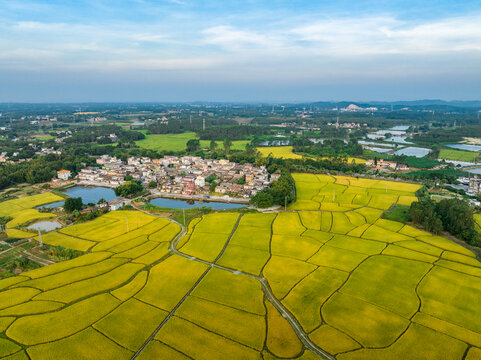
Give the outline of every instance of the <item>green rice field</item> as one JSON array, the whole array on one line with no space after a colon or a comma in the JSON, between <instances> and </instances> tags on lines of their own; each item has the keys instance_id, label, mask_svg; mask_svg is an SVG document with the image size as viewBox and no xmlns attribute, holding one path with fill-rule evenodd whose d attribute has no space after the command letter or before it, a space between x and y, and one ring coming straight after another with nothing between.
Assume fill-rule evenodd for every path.
<instances>
[{"instance_id":1,"label":"green rice field","mask_svg":"<svg viewBox=\"0 0 481 360\"><path fill-rule=\"evenodd\" d=\"M441 149L439 156L440 159L469 162L474 162L478 156L478 152L449 149Z\"/></svg>"},{"instance_id":2,"label":"green rice field","mask_svg":"<svg viewBox=\"0 0 481 360\"><path fill-rule=\"evenodd\" d=\"M179 134L160 134L144 135L147 137L143 140L135 141L137 145L143 148L158 151L184 151L186 148L186 144L189 140L197 138L195 132L186 132ZM249 141L247 140L237 140L232 142L231 150L244 150ZM209 140L200 140L201 148L209 148L210 142ZM217 141L218 147L219 149L223 149L222 141Z\"/></svg>"}]
</instances>

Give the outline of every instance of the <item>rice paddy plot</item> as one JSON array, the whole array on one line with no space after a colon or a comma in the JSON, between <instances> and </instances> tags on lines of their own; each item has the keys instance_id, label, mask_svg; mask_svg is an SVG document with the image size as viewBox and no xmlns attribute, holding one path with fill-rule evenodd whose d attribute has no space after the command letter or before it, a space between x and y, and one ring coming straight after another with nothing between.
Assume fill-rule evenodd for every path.
<instances>
[{"instance_id":1,"label":"rice paddy plot","mask_svg":"<svg viewBox=\"0 0 481 360\"><path fill-rule=\"evenodd\" d=\"M74 334L84 329L107 314L121 303L112 296L108 294L102 294L79 302L55 312L36 315L25 316L17 319L7 330L6 335L10 338L24 345L31 345L54 341Z\"/></svg>"},{"instance_id":2,"label":"rice paddy plot","mask_svg":"<svg viewBox=\"0 0 481 360\"><path fill-rule=\"evenodd\" d=\"M257 150L265 157L272 156L273 158L294 159L301 159L304 157L303 156L293 153L293 147L291 146L275 146L273 147L258 147Z\"/></svg>"},{"instance_id":3,"label":"rice paddy plot","mask_svg":"<svg viewBox=\"0 0 481 360\"><path fill-rule=\"evenodd\" d=\"M330 268L320 267L307 276L296 285L283 300L283 304L292 312L306 332L309 332L321 324L322 320L320 314L320 309L322 305L332 293L338 289L344 282L347 278L348 274L345 272Z\"/></svg>"},{"instance_id":4,"label":"rice paddy plot","mask_svg":"<svg viewBox=\"0 0 481 360\"><path fill-rule=\"evenodd\" d=\"M194 132L184 132L186 133L174 134L147 134L144 139L136 141L137 145L142 148L158 151L160 152L165 151L172 151L177 152L186 150L186 145L189 140L198 138ZM233 150L244 150L249 141L247 140L233 140L231 148ZM202 148L208 148L210 143L208 140L200 140L200 144Z\"/></svg>"},{"instance_id":5,"label":"rice paddy plot","mask_svg":"<svg viewBox=\"0 0 481 360\"><path fill-rule=\"evenodd\" d=\"M135 296L135 298L164 310L171 311L177 304L187 293L198 279L204 272L207 268L207 266L198 262L190 261L182 257L174 255L154 266L150 270L147 282L143 289Z\"/></svg>"},{"instance_id":6,"label":"rice paddy plot","mask_svg":"<svg viewBox=\"0 0 481 360\"><path fill-rule=\"evenodd\" d=\"M412 324L406 332L393 344L383 349L364 349L344 354L337 355L339 360L381 360L412 359L434 359L457 360L462 359L467 347L467 345L451 337L441 334L423 326L416 324Z\"/></svg>"},{"instance_id":7,"label":"rice paddy plot","mask_svg":"<svg viewBox=\"0 0 481 360\"><path fill-rule=\"evenodd\" d=\"M271 251L272 255L286 256L295 258L301 260L305 261L318 251L322 244L322 243L310 237L300 236L277 235L273 235L271 242Z\"/></svg>"},{"instance_id":8,"label":"rice paddy plot","mask_svg":"<svg viewBox=\"0 0 481 360\"><path fill-rule=\"evenodd\" d=\"M277 298L281 299L302 279L316 269L315 265L302 261L291 258L278 256L272 256L268 263L264 269L263 273L270 285L274 294Z\"/></svg>"},{"instance_id":9,"label":"rice paddy plot","mask_svg":"<svg viewBox=\"0 0 481 360\"><path fill-rule=\"evenodd\" d=\"M363 261L368 257L368 255L358 252L330 246L326 244L327 245L322 246L318 252L308 259L308 262L320 266L324 266L334 268L340 270L349 272L353 270Z\"/></svg>"},{"instance_id":10,"label":"rice paddy plot","mask_svg":"<svg viewBox=\"0 0 481 360\"><path fill-rule=\"evenodd\" d=\"M95 242L66 235L62 233L58 232L51 232L46 234L42 235L42 241L46 244L54 246L61 246L63 247L81 251L86 251L92 247L96 244ZM34 238L39 241L38 235Z\"/></svg>"},{"instance_id":11,"label":"rice paddy plot","mask_svg":"<svg viewBox=\"0 0 481 360\"><path fill-rule=\"evenodd\" d=\"M218 261L217 264L244 272L256 275L260 275L263 268L269 259L270 255L267 251L230 244L222 256Z\"/></svg>"},{"instance_id":12,"label":"rice paddy plot","mask_svg":"<svg viewBox=\"0 0 481 360\"><path fill-rule=\"evenodd\" d=\"M432 316L458 325L475 332L481 333L481 309L478 301L481 297L481 282L477 278L448 269L436 266L430 272L422 281L419 286L418 292L421 299L421 311Z\"/></svg>"},{"instance_id":13,"label":"rice paddy plot","mask_svg":"<svg viewBox=\"0 0 481 360\"><path fill-rule=\"evenodd\" d=\"M137 351L145 342L167 315L168 313L155 307L132 298L125 302L109 314L93 325L93 327L117 343L132 351Z\"/></svg>"},{"instance_id":14,"label":"rice paddy plot","mask_svg":"<svg viewBox=\"0 0 481 360\"><path fill-rule=\"evenodd\" d=\"M34 346L28 348L27 352L31 360L69 359L73 360L94 359L98 359L100 355L102 359L111 360L126 360L131 358L134 353L116 344L116 343L89 326L88 328L73 335L60 340Z\"/></svg>"},{"instance_id":15,"label":"rice paddy plot","mask_svg":"<svg viewBox=\"0 0 481 360\"><path fill-rule=\"evenodd\" d=\"M441 149L438 158L443 159L457 161L470 162L474 162L478 156L478 152L447 149Z\"/></svg>"},{"instance_id":16,"label":"rice paddy plot","mask_svg":"<svg viewBox=\"0 0 481 360\"><path fill-rule=\"evenodd\" d=\"M243 276L239 276L228 271L212 268L194 290L191 295L198 297L228 306L241 310L260 315L265 315L265 310L263 303L263 294L261 286L259 282L251 277Z\"/></svg>"},{"instance_id":17,"label":"rice paddy plot","mask_svg":"<svg viewBox=\"0 0 481 360\"><path fill-rule=\"evenodd\" d=\"M225 359L230 359L261 360L261 356L259 352L253 349L204 329L190 322L174 316L160 329L155 338L163 343L193 359L200 360Z\"/></svg>"},{"instance_id":18,"label":"rice paddy plot","mask_svg":"<svg viewBox=\"0 0 481 360\"><path fill-rule=\"evenodd\" d=\"M326 302L322 308L322 315L327 324L344 332L364 347L383 347L391 345L409 326L409 320L377 306L343 293L336 293Z\"/></svg>"},{"instance_id":19,"label":"rice paddy plot","mask_svg":"<svg viewBox=\"0 0 481 360\"><path fill-rule=\"evenodd\" d=\"M291 326L270 302L266 302L267 314L267 334L266 347L275 355L284 358L294 357L300 354L303 348L302 344Z\"/></svg>"},{"instance_id":20,"label":"rice paddy plot","mask_svg":"<svg viewBox=\"0 0 481 360\"><path fill-rule=\"evenodd\" d=\"M262 350L265 339L266 324L263 316L244 311L193 296L190 296L178 309L176 316L192 322L208 330L260 351Z\"/></svg>"},{"instance_id":21,"label":"rice paddy plot","mask_svg":"<svg viewBox=\"0 0 481 360\"><path fill-rule=\"evenodd\" d=\"M421 262L393 257L378 255L370 258L363 262L351 275L347 282L340 290L343 293L348 294L391 311L407 318L410 318L417 311L420 304L416 289L417 285L426 273L431 269L432 265ZM391 291L384 291L391 284L397 284L389 290Z\"/></svg>"}]
</instances>

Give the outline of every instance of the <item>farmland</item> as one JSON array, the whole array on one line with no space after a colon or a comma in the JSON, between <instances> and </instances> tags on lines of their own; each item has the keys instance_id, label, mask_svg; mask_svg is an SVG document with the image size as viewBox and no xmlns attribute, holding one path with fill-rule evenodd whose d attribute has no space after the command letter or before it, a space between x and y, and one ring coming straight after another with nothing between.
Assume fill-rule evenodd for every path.
<instances>
[{"instance_id":1,"label":"farmland","mask_svg":"<svg viewBox=\"0 0 481 360\"><path fill-rule=\"evenodd\" d=\"M478 156L478 152L468 151L459 150L447 149L441 149L439 156L440 159L469 162L474 162Z\"/></svg>"},{"instance_id":2,"label":"farmland","mask_svg":"<svg viewBox=\"0 0 481 360\"><path fill-rule=\"evenodd\" d=\"M292 159L301 159L307 157L300 155L293 152L293 146L274 146L272 147L260 147L256 149L262 154L262 156L266 157L270 155L275 158ZM357 164L364 164L366 160L359 158L348 157L347 159L350 164L353 160ZM330 159L325 157L322 159Z\"/></svg>"},{"instance_id":3,"label":"farmland","mask_svg":"<svg viewBox=\"0 0 481 360\"><path fill-rule=\"evenodd\" d=\"M274 158L295 159L301 159L302 157L303 156L293 153L292 148L292 146L278 146L274 147L259 147L257 150L265 157L269 156L270 153Z\"/></svg>"},{"instance_id":4,"label":"farmland","mask_svg":"<svg viewBox=\"0 0 481 360\"><path fill-rule=\"evenodd\" d=\"M347 360L364 359L477 359L481 351L481 264L470 251L451 241L397 222L379 218L384 210L394 204L409 205L419 185L339 176L295 174L298 199L286 213L211 213L193 220L186 230L168 220L135 211L115 211L84 224L70 226L50 234L57 243L89 250L86 254L75 259L26 272L19 276L0 281L1 356L12 355L11 359L89 358L130 359L137 353L140 359L294 359L309 360L323 358Z\"/></svg>"},{"instance_id":5,"label":"farmland","mask_svg":"<svg viewBox=\"0 0 481 360\"><path fill-rule=\"evenodd\" d=\"M18 226L32 221L37 219L53 217L56 215L45 213L41 213L34 207L53 202L63 200L63 198L48 192L7 201L0 203L0 217L10 217L14 218L7 223L7 229L13 229Z\"/></svg>"},{"instance_id":6,"label":"farmland","mask_svg":"<svg viewBox=\"0 0 481 360\"><path fill-rule=\"evenodd\" d=\"M186 144L189 140L197 138L195 133L191 132L186 132L179 134L160 134L146 135L145 139L136 141L137 145L143 148L158 151L170 151L174 152L183 151L186 149ZM244 150L246 144L250 142L247 140L238 140L232 141L232 145L231 149L236 150ZM210 144L210 140L200 140L201 148L208 148ZM223 148L222 141L217 141L218 147Z\"/></svg>"}]
</instances>

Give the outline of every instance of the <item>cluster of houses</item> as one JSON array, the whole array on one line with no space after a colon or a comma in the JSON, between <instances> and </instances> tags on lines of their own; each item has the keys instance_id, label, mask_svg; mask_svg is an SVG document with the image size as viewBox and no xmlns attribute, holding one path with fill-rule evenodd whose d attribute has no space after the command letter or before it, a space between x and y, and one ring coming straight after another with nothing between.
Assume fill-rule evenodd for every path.
<instances>
[{"instance_id":1,"label":"cluster of houses","mask_svg":"<svg viewBox=\"0 0 481 360\"><path fill-rule=\"evenodd\" d=\"M95 161L102 167L88 167L81 170L78 175L78 180L87 184L109 186L117 186L123 183L126 177L130 176L146 185L154 182L159 190L163 193L189 195L210 194L213 189L212 182L215 182L215 193L228 194L247 199L254 195L259 191L268 187L271 182L278 179L280 174L276 173L269 175L264 166L257 167L252 164L238 164L224 159L216 160L192 156L179 157L175 156L166 156L160 159L140 158L132 157L127 159L126 163L119 159L107 155L103 155ZM58 177L62 179L71 177L65 172L58 172Z\"/></svg>"},{"instance_id":2,"label":"cluster of houses","mask_svg":"<svg viewBox=\"0 0 481 360\"><path fill-rule=\"evenodd\" d=\"M404 171L409 170L408 166L404 164L397 164L396 162L386 161L382 159L378 159L380 160L366 160L365 165L374 169L374 170L387 171L385 170L397 171L395 170Z\"/></svg>"}]
</instances>

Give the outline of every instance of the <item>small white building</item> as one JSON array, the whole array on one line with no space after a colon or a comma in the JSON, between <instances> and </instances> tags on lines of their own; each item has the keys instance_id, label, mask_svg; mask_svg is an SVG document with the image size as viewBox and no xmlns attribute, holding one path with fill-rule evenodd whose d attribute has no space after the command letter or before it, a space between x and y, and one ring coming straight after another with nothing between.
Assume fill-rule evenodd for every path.
<instances>
[{"instance_id":1,"label":"small white building","mask_svg":"<svg viewBox=\"0 0 481 360\"><path fill-rule=\"evenodd\" d=\"M71 175L71 172L67 170L60 170L58 171L57 172L57 177L60 179L65 181L69 179Z\"/></svg>"},{"instance_id":2,"label":"small white building","mask_svg":"<svg viewBox=\"0 0 481 360\"><path fill-rule=\"evenodd\" d=\"M113 211L117 210L124 206L127 203L122 199L117 199L108 203L110 210Z\"/></svg>"},{"instance_id":3,"label":"small white building","mask_svg":"<svg viewBox=\"0 0 481 360\"><path fill-rule=\"evenodd\" d=\"M195 186L201 187L205 186L205 178L201 176L197 176L199 177L196 177L195 182L194 180Z\"/></svg>"}]
</instances>

